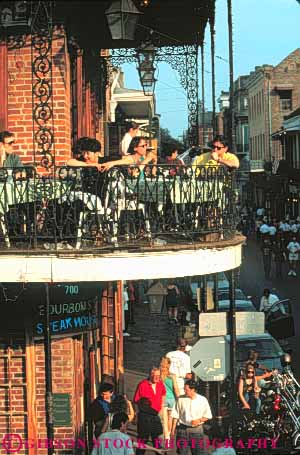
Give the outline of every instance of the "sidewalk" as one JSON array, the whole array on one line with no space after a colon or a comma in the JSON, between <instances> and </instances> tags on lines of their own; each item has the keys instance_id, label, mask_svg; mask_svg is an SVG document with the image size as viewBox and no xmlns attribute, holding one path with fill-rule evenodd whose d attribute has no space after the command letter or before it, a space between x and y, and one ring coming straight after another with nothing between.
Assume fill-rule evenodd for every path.
<instances>
[{"instance_id":1,"label":"sidewalk","mask_svg":"<svg viewBox=\"0 0 300 455\"><path fill-rule=\"evenodd\" d=\"M143 379L147 378L149 371L153 366L159 367L161 357L171 350L176 349L176 340L179 330L179 326L168 324L167 316L165 308L162 315L150 315L147 303L139 303L134 306L136 324L129 326L128 332L130 333L131 337L124 337L124 365L125 369L124 378L124 384L125 392L129 399L132 400L138 383ZM136 437L136 425L129 425L128 434ZM176 454L176 451L171 450L167 452L171 455ZM146 451L146 455L155 454L153 451Z\"/></svg>"},{"instance_id":2,"label":"sidewalk","mask_svg":"<svg viewBox=\"0 0 300 455\"><path fill-rule=\"evenodd\" d=\"M180 326L168 324L167 316L165 307L162 315L150 315L147 303L139 303L134 306L136 324L129 326L130 337L124 337L124 363L125 373L124 377L125 387L125 392L130 400L132 400L135 389L139 381L147 377L150 369L154 366L159 367L161 357L170 351L176 349L176 339L178 335Z\"/></svg>"}]
</instances>

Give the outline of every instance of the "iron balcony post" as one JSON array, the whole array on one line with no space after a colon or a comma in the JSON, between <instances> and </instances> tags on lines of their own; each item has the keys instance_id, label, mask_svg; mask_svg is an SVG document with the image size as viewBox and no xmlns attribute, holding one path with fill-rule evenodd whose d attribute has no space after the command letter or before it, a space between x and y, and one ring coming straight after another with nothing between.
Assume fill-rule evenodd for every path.
<instances>
[{"instance_id":1,"label":"iron balcony post","mask_svg":"<svg viewBox=\"0 0 300 455\"><path fill-rule=\"evenodd\" d=\"M230 367L231 387L232 419L232 427L233 429L232 434L234 440L236 433L236 422L237 402L236 379L235 375L236 359L236 350L237 346L236 333L236 314L235 291L235 271L233 268L230 272L229 287L229 298L230 302L229 319L230 349Z\"/></svg>"}]
</instances>

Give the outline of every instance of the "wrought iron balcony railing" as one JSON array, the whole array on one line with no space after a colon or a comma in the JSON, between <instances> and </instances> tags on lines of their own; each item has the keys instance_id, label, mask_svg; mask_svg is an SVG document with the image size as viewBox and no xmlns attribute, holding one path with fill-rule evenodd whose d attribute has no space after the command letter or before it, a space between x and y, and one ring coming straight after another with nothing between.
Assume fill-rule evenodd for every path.
<instances>
[{"instance_id":1,"label":"wrought iron balcony railing","mask_svg":"<svg viewBox=\"0 0 300 455\"><path fill-rule=\"evenodd\" d=\"M135 167L117 167L105 172L98 172L94 167L62 167L54 169L51 175L38 175L29 168L0 170L0 212L1 234L0 241L3 247L18 249L44 249L49 250L66 249L123 248L157 244L201 242L208 239L207 234L216 233L215 240L234 237L236 221L235 173L221 167L194 167L162 165L163 166L147 166L141 171Z\"/></svg>"}]
</instances>

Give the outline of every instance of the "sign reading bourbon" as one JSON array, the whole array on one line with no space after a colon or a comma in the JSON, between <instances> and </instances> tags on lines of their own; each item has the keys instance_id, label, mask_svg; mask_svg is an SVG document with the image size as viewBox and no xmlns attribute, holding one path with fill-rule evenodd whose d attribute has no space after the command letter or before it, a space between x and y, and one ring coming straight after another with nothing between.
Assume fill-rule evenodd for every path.
<instances>
[{"instance_id":1,"label":"sign reading bourbon","mask_svg":"<svg viewBox=\"0 0 300 455\"><path fill-rule=\"evenodd\" d=\"M75 333L92 330L99 327L100 317L99 309L101 300L102 291L101 286L91 283L88 285L85 283L73 283L69 284L49 285L49 293L50 301L49 308L50 330L52 335L60 334ZM34 334L37 336L43 336L44 332L45 306L44 302L38 305L36 317L34 317Z\"/></svg>"}]
</instances>

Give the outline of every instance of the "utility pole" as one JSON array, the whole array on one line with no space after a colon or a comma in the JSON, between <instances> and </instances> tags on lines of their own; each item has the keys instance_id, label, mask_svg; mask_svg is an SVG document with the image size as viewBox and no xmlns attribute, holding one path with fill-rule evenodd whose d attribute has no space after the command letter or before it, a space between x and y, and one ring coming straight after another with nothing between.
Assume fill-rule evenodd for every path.
<instances>
[{"instance_id":1,"label":"utility pole","mask_svg":"<svg viewBox=\"0 0 300 455\"><path fill-rule=\"evenodd\" d=\"M231 147L234 152L235 149L235 128L234 105L234 85L233 62L233 38L232 7L232 0L227 0L228 18L229 52L229 65L230 87L230 139L229 137Z\"/></svg>"},{"instance_id":2,"label":"utility pole","mask_svg":"<svg viewBox=\"0 0 300 455\"><path fill-rule=\"evenodd\" d=\"M45 310L44 323L44 342L45 364L45 399L46 421L47 440L52 442L54 439L54 427L53 404L52 381L52 370L51 347L51 341L50 318L50 305L49 284L45 282L45 302L44 306ZM47 450L48 451L48 455L52 455L54 453L54 449L50 443Z\"/></svg>"}]
</instances>

